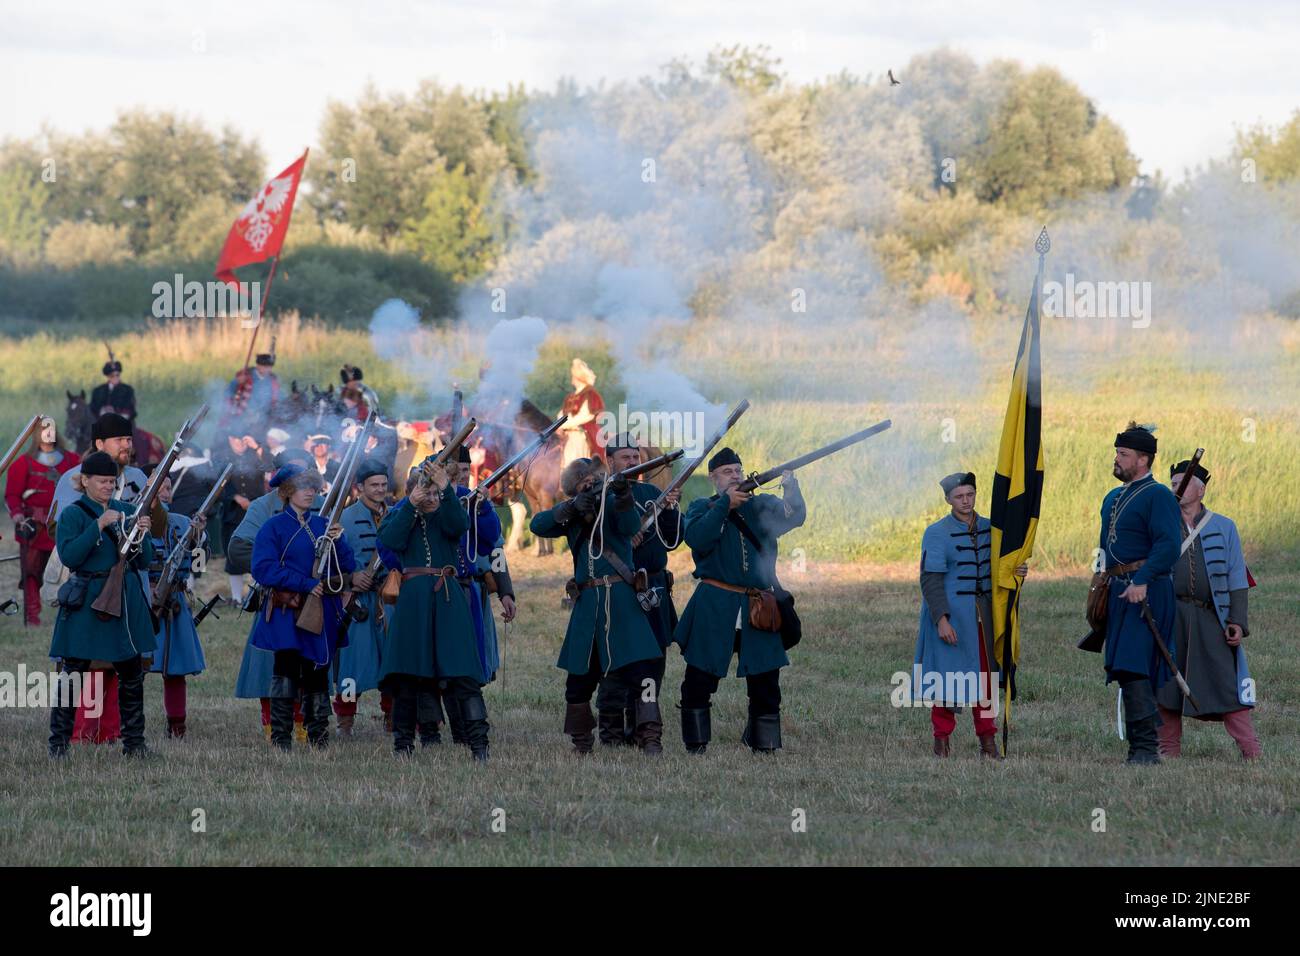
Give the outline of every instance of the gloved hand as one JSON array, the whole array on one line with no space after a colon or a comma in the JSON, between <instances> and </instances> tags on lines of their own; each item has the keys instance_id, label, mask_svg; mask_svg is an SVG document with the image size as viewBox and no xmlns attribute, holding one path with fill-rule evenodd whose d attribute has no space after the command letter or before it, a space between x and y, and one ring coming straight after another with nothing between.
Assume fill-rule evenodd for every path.
<instances>
[{"instance_id":1,"label":"gloved hand","mask_svg":"<svg viewBox=\"0 0 1300 956\"><path fill-rule=\"evenodd\" d=\"M627 478L618 477L609 485L616 495L615 510L621 512L625 512L635 507L635 500L632 490L631 482Z\"/></svg>"},{"instance_id":2,"label":"gloved hand","mask_svg":"<svg viewBox=\"0 0 1300 956\"><path fill-rule=\"evenodd\" d=\"M596 517L600 504L600 491L598 487L593 487L579 493L574 500L578 512L584 519L592 520Z\"/></svg>"},{"instance_id":3,"label":"gloved hand","mask_svg":"<svg viewBox=\"0 0 1300 956\"><path fill-rule=\"evenodd\" d=\"M567 499L558 503L553 507L552 514L557 523L564 525L568 524L577 519L579 515L576 499Z\"/></svg>"}]
</instances>

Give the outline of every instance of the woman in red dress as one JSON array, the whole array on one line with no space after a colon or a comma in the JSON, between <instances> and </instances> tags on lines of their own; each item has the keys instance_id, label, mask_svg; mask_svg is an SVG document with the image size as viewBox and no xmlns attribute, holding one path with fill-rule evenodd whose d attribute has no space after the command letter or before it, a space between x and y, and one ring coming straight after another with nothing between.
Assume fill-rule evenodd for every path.
<instances>
[{"instance_id":1,"label":"woman in red dress","mask_svg":"<svg viewBox=\"0 0 1300 956\"><path fill-rule=\"evenodd\" d=\"M47 530L47 522L56 484L63 473L80 463L80 457L75 453L64 449L54 420L47 417L42 420L41 429L33 438L27 452L14 461L9 470L5 492L5 502L15 527L15 534L20 546L20 570L24 600L26 625L40 626L40 591L44 573L54 547L54 541Z\"/></svg>"},{"instance_id":2,"label":"woman in red dress","mask_svg":"<svg viewBox=\"0 0 1300 956\"><path fill-rule=\"evenodd\" d=\"M571 364L571 380L573 392L566 396L561 412L569 418L559 431L565 440L562 464L567 467L570 462L579 458L592 457L603 461L604 450L597 440L599 428L596 418L604 409L603 399L594 387L596 379L595 372L580 358L575 357Z\"/></svg>"}]
</instances>

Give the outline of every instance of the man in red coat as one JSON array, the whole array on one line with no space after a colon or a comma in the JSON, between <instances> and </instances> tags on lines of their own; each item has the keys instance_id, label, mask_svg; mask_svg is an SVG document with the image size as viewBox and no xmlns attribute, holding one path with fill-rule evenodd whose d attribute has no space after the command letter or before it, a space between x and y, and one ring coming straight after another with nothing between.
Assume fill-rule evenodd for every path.
<instances>
[{"instance_id":1,"label":"man in red coat","mask_svg":"<svg viewBox=\"0 0 1300 956\"><path fill-rule=\"evenodd\" d=\"M40 591L45 569L55 545L46 527L56 485L60 476L80 462L78 454L63 450L54 419L44 417L39 434L35 435L27 452L14 461L9 470L5 492L5 502L13 522L20 549L20 570L24 599L26 625L40 626Z\"/></svg>"}]
</instances>

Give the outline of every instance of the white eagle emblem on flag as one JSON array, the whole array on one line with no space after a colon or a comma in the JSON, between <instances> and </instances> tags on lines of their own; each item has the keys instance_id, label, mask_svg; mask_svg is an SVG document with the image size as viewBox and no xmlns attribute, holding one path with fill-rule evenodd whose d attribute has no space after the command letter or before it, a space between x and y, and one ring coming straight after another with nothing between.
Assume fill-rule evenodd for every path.
<instances>
[{"instance_id":1,"label":"white eagle emblem on flag","mask_svg":"<svg viewBox=\"0 0 1300 956\"><path fill-rule=\"evenodd\" d=\"M242 236L254 251L261 252L274 229L273 217L283 209L293 186L294 177L290 175L273 179L266 183L245 206L239 215L239 222L247 225Z\"/></svg>"}]
</instances>

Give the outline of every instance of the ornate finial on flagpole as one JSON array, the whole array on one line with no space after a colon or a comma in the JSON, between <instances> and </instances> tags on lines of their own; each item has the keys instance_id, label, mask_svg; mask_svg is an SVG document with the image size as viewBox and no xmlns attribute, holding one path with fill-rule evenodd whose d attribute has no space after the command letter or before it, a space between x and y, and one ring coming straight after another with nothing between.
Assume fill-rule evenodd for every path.
<instances>
[{"instance_id":1,"label":"ornate finial on flagpole","mask_svg":"<svg viewBox=\"0 0 1300 956\"><path fill-rule=\"evenodd\" d=\"M1051 244L1045 225L1036 240L1034 246L1040 257L1044 257L1050 250Z\"/></svg>"}]
</instances>

